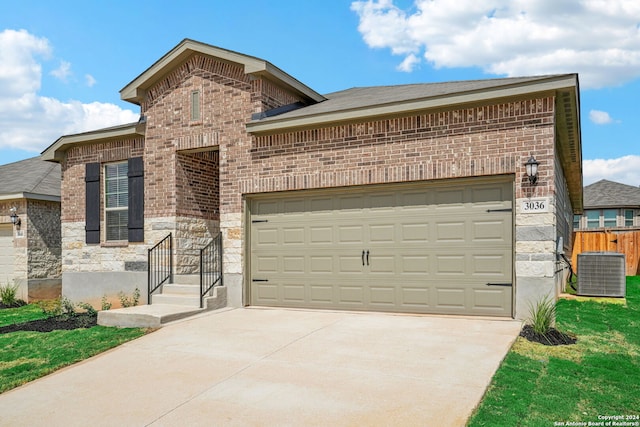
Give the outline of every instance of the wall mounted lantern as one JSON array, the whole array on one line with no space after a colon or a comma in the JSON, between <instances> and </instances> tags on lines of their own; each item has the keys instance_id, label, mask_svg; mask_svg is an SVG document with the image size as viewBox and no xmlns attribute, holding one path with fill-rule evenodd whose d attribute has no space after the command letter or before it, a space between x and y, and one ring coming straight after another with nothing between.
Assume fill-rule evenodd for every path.
<instances>
[{"instance_id":1,"label":"wall mounted lantern","mask_svg":"<svg viewBox=\"0 0 640 427\"><path fill-rule=\"evenodd\" d=\"M528 177L530 184L535 185L537 181L538 177L538 170L539 162L535 159L533 155L531 155L531 156L525 164L524 164L526 168L526 173Z\"/></svg>"},{"instance_id":2,"label":"wall mounted lantern","mask_svg":"<svg viewBox=\"0 0 640 427\"><path fill-rule=\"evenodd\" d=\"M21 222L21 220L16 213L17 209L16 207L12 207L10 210L11 213L10 216L11 223L16 226L20 226Z\"/></svg>"}]
</instances>

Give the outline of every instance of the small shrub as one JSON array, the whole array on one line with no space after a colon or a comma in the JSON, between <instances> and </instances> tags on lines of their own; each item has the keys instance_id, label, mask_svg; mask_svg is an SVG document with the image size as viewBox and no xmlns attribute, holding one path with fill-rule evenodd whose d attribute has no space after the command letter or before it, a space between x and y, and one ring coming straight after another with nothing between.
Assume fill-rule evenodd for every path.
<instances>
[{"instance_id":1,"label":"small shrub","mask_svg":"<svg viewBox=\"0 0 640 427\"><path fill-rule=\"evenodd\" d=\"M58 299L46 300L42 300L37 302L38 307L42 310L43 313L52 316L56 316L62 314L62 308L61 301L58 297Z\"/></svg>"},{"instance_id":2,"label":"small shrub","mask_svg":"<svg viewBox=\"0 0 640 427\"><path fill-rule=\"evenodd\" d=\"M90 316L96 316L97 312L94 307L90 304L89 303L79 302L76 306L86 311L85 312L85 313Z\"/></svg>"},{"instance_id":3,"label":"small shrub","mask_svg":"<svg viewBox=\"0 0 640 427\"><path fill-rule=\"evenodd\" d=\"M106 295L102 297L101 306L101 310L103 311L110 310L112 306L112 303L108 301Z\"/></svg>"},{"instance_id":4,"label":"small shrub","mask_svg":"<svg viewBox=\"0 0 640 427\"><path fill-rule=\"evenodd\" d=\"M77 313L75 304L69 299L65 297L64 297L60 300L61 310L63 315L71 316L75 316Z\"/></svg>"},{"instance_id":5,"label":"small shrub","mask_svg":"<svg viewBox=\"0 0 640 427\"><path fill-rule=\"evenodd\" d=\"M0 299L4 305L9 306L13 306L18 305L18 300L16 297L19 286L17 285L11 285L8 283L2 287L0 284Z\"/></svg>"},{"instance_id":6,"label":"small shrub","mask_svg":"<svg viewBox=\"0 0 640 427\"><path fill-rule=\"evenodd\" d=\"M529 319L529 323L536 334L545 335L552 329L555 319L556 309L556 305L554 300L548 296L538 301L538 303L534 306L530 305L530 311L531 315Z\"/></svg>"},{"instance_id":7,"label":"small shrub","mask_svg":"<svg viewBox=\"0 0 640 427\"><path fill-rule=\"evenodd\" d=\"M136 306L139 304L140 294L140 290L136 287L131 297L129 297L123 292L122 291L118 293L118 297L123 308Z\"/></svg>"}]
</instances>

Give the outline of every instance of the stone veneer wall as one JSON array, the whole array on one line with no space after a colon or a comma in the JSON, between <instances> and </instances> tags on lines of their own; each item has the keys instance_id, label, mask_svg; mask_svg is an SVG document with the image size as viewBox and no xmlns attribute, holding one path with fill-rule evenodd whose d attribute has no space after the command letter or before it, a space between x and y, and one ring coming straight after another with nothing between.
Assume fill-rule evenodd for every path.
<instances>
[{"instance_id":1,"label":"stone veneer wall","mask_svg":"<svg viewBox=\"0 0 640 427\"><path fill-rule=\"evenodd\" d=\"M0 212L8 212L13 207L17 207L17 213L21 220L21 225L13 228L15 253L13 282L19 286L17 297L29 302L44 299L52 299L60 296L61 262L60 202L44 201L29 199L17 199L0 202ZM10 223L9 214L1 221Z\"/></svg>"}]
</instances>

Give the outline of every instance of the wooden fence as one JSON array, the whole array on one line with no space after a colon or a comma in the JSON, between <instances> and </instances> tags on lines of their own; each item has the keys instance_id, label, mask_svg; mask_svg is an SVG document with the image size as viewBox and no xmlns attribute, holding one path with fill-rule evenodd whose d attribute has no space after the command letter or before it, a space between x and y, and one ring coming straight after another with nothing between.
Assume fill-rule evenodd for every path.
<instances>
[{"instance_id":1,"label":"wooden fence","mask_svg":"<svg viewBox=\"0 0 640 427\"><path fill-rule=\"evenodd\" d=\"M619 230L575 231L574 236L572 262L575 271L577 271L577 255L583 252L599 251L616 252L625 254L626 268L626 276L640 275L640 230L633 230Z\"/></svg>"}]
</instances>

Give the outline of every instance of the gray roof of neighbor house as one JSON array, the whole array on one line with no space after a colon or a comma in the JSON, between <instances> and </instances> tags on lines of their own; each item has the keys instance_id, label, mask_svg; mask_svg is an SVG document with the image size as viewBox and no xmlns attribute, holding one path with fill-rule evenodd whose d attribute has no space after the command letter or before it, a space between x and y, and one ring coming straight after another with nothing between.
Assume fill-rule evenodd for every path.
<instances>
[{"instance_id":1,"label":"gray roof of neighbor house","mask_svg":"<svg viewBox=\"0 0 640 427\"><path fill-rule=\"evenodd\" d=\"M631 207L640 208L640 187L637 187L629 185L606 180L604 179L584 187L584 205L585 209L592 208L621 207Z\"/></svg>"},{"instance_id":2,"label":"gray roof of neighbor house","mask_svg":"<svg viewBox=\"0 0 640 427\"><path fill-rule=\"evenodd\" d=\"M61 169L60 164L45 161L38 157L34 157L28 159L3 165L0 165L0 199L29 198L46 200L59 201L61 192Z\"/></svg>"}]
</instances>

